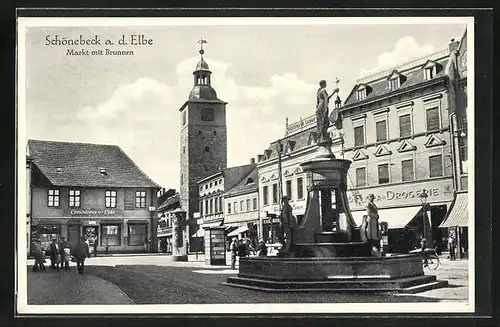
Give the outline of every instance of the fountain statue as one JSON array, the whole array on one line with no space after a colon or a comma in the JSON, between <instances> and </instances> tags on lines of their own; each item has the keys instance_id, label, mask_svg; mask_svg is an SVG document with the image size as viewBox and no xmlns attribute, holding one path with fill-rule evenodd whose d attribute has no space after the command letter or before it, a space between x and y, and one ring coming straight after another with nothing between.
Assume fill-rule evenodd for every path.
<instances>
[{"instance_id":1,"label":"fountain statue","mask_svg":"<svg viewBox=\"0 0 500 327\"><path fill-rule=\"evenodd\" d=\"M227 279L226 285L260 290L279 291L343 290L347 289L371 291L395 291L400 292L415 291L444 286L448 282L436 280L435 276L424 275L421 256L412 254L402 254L391 256L374 255L372 248L379 245L378 215L376 207L370 206L364 225L357 226L350 211L347 193L347 173L352 161L336 158L331 151L331 140L327 132L330 123L328 119L328 101L330 97L325 90L326 82L321 80L317 96L317 118L318 142L317 155L300 165L307 176L307 199L305 215L298 225L291 221L282 222L286 227L286 241L278 256L240 258L239 275ZM284 212L281 217L290 217L292 212ZM288 204L288 198L283 198L284 203ZM337 87L332 95L339 91Z\"/></svg>"}]
</instances>

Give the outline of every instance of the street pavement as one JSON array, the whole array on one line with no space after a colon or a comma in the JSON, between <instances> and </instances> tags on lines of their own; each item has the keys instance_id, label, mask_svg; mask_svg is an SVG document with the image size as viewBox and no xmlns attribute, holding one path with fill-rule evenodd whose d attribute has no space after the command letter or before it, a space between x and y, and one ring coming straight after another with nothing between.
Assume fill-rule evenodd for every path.
<instances>
[{"instance_id":1,"label":"street pavement","mask_svg":"<svg viewBox=\"0 0 500 327\"><path fill-rule=\"evenodd\" d=\"M384 302L468 302L468 260L450 261L443 257L437 270L425 270L426 274L436 275L438 279L449 281L449 287L432 290L416 294L359 294L349 293L335 294L322 292L312 293L264 293L221 285L228 276L236 275L239 271L230 269L230 256L228 252L227 266L205 266L203 255L189 255L189 262L174 262L171 256L162 254L138 256L104 256L92 257L86 260L86 270L84 276L77 276L74 265L71 272L56 272L49 269L42 273L28 271L28 292L29 304L125 304L129 303L142 304L184 304L207 303L283 303ZM32 265L32 260L28 260L28 265Z\"/></svg>"}]
</instances>

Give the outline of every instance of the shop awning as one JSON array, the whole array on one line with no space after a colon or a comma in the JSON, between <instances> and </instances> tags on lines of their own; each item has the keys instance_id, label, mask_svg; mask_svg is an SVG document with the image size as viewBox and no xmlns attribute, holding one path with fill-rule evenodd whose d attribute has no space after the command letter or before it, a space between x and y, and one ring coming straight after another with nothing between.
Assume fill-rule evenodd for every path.
<instances>
[{"instance_id":1,"label":"shop awning","mask_svg":"<svg viewBox=\"0 0 500 327\"><path fill-rule=\"evenodd\" d=\"M463 193L457 193L455 199L448 212L446 219L441 223L440 228L459 227L468 227L468 192Z\"/></svg>"},{"instance_id":2,"label":"shop awning","mask_svg":"<svg viewBox=\"0 0 500 327\"><path fill-rule=\"evenodd\" d=\"M218 227L222 225L223 221L221 220L222 221L208 223L201 225L201 228L206 229L210 228L211 227Z\"/></svg>"},{"instance_id":3,"label":"shop awning","mask_svg":"<svg viewBox=\"0 0 500 327\"><path fill-rule=\"evenodd\" d=\"M231 237L232 236L238 236L238 235L247 231L248 231L248 226L246 225L244 225L229 233L227 236Z\"/></svg>"},{"instance_id":4,"label":"shop awning","mask_svg":"<svg viewBox=\"0 0 500 327\"><path fill-rule=\"evenodd\" d=\"M415 206L411 207L379 209L379 222L388 222L388 229L395 229L404 228L417 214L421 210L422 206ZM353 218L358 226L360 226L362 222L362 216L366 215L366 211L356 211L352 213Z\"/></svg>"}]
</instances>

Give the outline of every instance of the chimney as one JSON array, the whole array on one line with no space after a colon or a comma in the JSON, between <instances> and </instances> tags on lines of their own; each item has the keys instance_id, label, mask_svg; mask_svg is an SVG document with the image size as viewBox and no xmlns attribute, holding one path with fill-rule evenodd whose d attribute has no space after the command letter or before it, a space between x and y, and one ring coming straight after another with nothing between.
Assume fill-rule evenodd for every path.
<instances>
[{"instance_id":1,"label":"chimney","mask_svg":"<svg viewBox=\"0 0 500 327\"><path fill-rule=\"evenodd\" d=\"M449 45L449 50L450 54L454 51L458 49L459 43L459 41L455 41L455 39L451 39Z\"/></svg>"},{"instance_id":2,"label":"chimney","mask_svg":"<svg viewBox=\"0 0 500 327\"><path fill-rule=\"evenodd\" d=\"M255 163L255 158L251 158L250 160L250 164L254 165Z\"/></svg>"}]
</instances>

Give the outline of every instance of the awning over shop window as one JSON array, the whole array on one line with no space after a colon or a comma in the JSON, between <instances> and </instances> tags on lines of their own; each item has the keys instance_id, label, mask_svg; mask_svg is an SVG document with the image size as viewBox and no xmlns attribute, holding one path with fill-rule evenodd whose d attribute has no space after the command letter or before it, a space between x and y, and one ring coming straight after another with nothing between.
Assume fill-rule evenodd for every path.
<instances>
[{"instance_id":1,"label":"awning over shop window","mask_svg":"<svg viewBox=\"0 0 500 327\"><path fill-rule=\"evenodd\" d=\"M388 229L394 229L405 228L408 223L416 216L421 209L421 206L415 206L411 207L379 209L379 222L388 222ZM363 216L366 215L366 211L356 211L352 213L353 218L358 226L361 225Z\"/></svg>"},{"instance_id":2,"label":"awning over shop window","mask_svg":"<svg viewBox=\"0 0 500 327\"><path fill-rule=\"evenodd\" d=\"M201 228L206 229L210 228L211 227L218 227L222 225L223 221L220 221L216 222L208 223L201 225Z\"/></svg>"},{"instance_id":3,"label":"awning over shop window","mask_svg":"<svg viewBox=\"0 0 500 327\"><path fill-rule=\"evenodd\" d=\"M448 212L446 219L441 223L440 228L459 227L468 227L468 192L463 193L457 193L455 199Z\"/></svg>"},{"instance_id":4,"label":"awning over shop window","mask_svg":"<svg viewBox=\"0 0 500 327\"><path fill-rule=\"evenodd\" d=\"M234 236L238 236L238 235L243 233L249 230L247 225L244 225L240 227L233 231L228 234L229 237Z\"/></svg>"}]
</instances>

